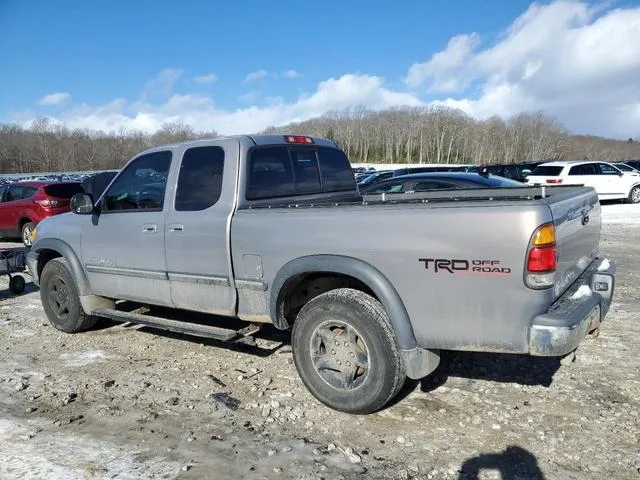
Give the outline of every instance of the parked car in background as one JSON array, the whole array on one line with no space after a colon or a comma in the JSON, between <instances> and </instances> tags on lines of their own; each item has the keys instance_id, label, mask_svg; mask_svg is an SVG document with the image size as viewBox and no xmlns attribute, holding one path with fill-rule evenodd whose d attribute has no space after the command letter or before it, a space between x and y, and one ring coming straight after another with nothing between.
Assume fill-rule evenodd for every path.
<instances>
[{"instance_id":1,"label":"parked car in background","mask_svg":"<svg viewBox=\"0 0 640 480\"><path fill-rule=\"evenodd\" d=\"M403 167L395 169L392 176L394 177L413 174L419 173L438 172L445 172L464 171L471 166L467 165L445 164L447 165L429 165L413 167Z\"/></svg>"},{"instance_id":2,"label":"parked car in background","mask_svg":"<svg viewBox=\"0 0 640 480\"><path fill-rule=\"evenodd\" d=\"M96 201L107 187L112 180L117 175L117 171L104 171L92 175L82 180L81 185L85 193L91 196L94 201Z\"/></svg>"},{"instance_id":3,"label":"parked car in background","mask_svg":"<svg viewBox=\"0 0 640 480\"><path fill-rule=\"evenodd\" d=\"M625 163L615 163L611 164L613 165L620 170L625 174L630 175L640 176L640 171L630 165L629 165Z\"/></svg>"},{"instance_id":4,"label":"parked car in background","mask_svg":"<svg viewBox=\"0 0 640 480\"><path fill-rule=\"evenodd\" d=\"M583 185L593 187L596 191L600 200L624 200L630 203L640 203L640 177L632 175L626 175L610 163L598 161L559 161L555 162L549 162L539 165L528 177L528 183L532 185L540 184L557 185Z\"/></svg>"},{"instance_id":5,"label":"parked car in background","mask_svg":"<svg viewBox=\"0 0 640 480\"><path fill-rule=\"evenodd\" d=\"M35 226L44 218L69 211L70 198L77 193L84 193L80 182L57 182L25 181L12 183L0 188L0 237L11 238L21 238L25 246L29 247L31 243L31 234Z\"/></svg>"},{"instance_id":6,"label":"parked car in background","mask_svg":"<svg viewBox=\"0 0 640 480\"><path fill-rule=\"evenodd\" d=\"M628 160L624 162L624 163L640 171L640 160Z\"/></svg>"},{"instance_id":7,"label":"parked car in background","mask_svg":"<svg viewBox=\"0 0 640 480\"><path fill-rule=\"evenodd\" d=\"M438 173L421 173L401 176L383 180L372 185L359 188L361 195L388 193L413 193L436 190L483 188L524 187L523 183L513 180L488 174L489 175L482 175L478 173L460 172L440 172Z\"/></svg>"},{"instance_id":8,"label":"parked car in background","mask_svg":"<svg viewBox=\"0 0 640 480\"><path fill-rule=\"evenodd\" d=\"M372 173L363 179L357 181L359 186L366 186L374 184L382 180L389 178L393 176L394 172L393 170L383 170Z\"/></svg>"},{"instance_id":9,"label":"parked car in background","mask_svg":"<svg viewBox=\"0 0 640 480\"><path fill-rule=\"evenodd\" d=\"M501 164L483 165L471 166L465 171L479 173L483 171L487 173L518 181L524 183L527 181L527 177L536 167L545 162L521 162L523 163L511 164Z\"/></svg>"}]
</instances>

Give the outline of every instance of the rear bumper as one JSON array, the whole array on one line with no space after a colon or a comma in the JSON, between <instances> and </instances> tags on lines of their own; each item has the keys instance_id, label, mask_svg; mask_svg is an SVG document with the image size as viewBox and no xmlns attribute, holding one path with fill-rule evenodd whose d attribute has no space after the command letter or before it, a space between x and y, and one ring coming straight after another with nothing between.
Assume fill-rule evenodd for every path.
<instances>
[{"instance_id":1,"label":"rear bumper","mask_svg":"<svg viewBox=\"0 0 640 480\"><path fill-rule=\"evenodd\" d=\"M32 281L35 286L39 287L38 267L37 269L39 253L33 251L29 251L26 255L26 261L27 267L32 278Z\"/></svg>"},{"instance_id":2,"label":"rear bumper","mask_svg":"<svg viewBox=\"0 0 640 480\"><path fill-rule=\"evenodd\" d=\"M598 328L608 312L612 299L615 286L615 277L616 267L614 262L608 259L596 258L590 266L564 294L554 302L548 311L535 317L529 330L529 353L534 356L563 356L575 350L588 333ZM590 288L590 293L584 295L586 287Z\"/></svg>"}]
</instances>

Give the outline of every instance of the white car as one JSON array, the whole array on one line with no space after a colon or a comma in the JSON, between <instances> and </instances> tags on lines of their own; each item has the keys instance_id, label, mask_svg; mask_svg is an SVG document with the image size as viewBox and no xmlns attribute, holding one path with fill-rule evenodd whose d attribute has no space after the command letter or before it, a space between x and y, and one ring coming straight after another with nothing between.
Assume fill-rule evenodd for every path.
<instances>
[{"instance_id":1,"label":"white car","mask_svg":"<svg viewBox=\"0 0 640 480\"><path fill-rule=\"evenodd\" d=\"M527 178L527 183L532 185L536 184L559 185L583 185L593 187L596 191L600 200L611 200L622 199L630 203L640 204L640 175L627 175L610 163L599 161L557 161L539 164Z\"/></svg>"},{"instance_id":2,"label":"white car","mask_svg":"<svg viewBox=\"0 0 640 480\"><path fill-rule=\"evenodd\" d=\"M640 176L640 171L630 165L629 165L625 163L613 163L612 165L614 166L620 170L626 175Z\"/></svg>"}]
</instances>

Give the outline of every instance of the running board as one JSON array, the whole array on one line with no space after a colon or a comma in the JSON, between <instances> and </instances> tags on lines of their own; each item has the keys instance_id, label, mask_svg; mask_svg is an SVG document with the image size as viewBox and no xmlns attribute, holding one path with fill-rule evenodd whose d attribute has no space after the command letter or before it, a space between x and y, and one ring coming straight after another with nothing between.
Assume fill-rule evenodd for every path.
<instances>
[{"instance_id":1,"label":"running board","mask_svg":"<svg viewBox=\"0 0 640 480\"><path fill-rule=\"evenodd\" d=\"M104 308L93 310L92 315L116 321L132 323L190 335L214 339L225 342L234 341L249 337L260 330L260 324L251 324L244 328L239 330L227 329L203 324L199 324L183 321L179 321L132 312L128 312Z\"/></svg>"}]
</instances>

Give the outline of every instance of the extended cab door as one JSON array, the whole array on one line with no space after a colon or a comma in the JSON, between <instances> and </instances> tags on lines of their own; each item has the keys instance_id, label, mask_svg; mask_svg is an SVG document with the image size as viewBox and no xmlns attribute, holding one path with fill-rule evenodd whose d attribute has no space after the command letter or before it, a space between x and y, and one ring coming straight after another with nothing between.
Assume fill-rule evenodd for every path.
<instances>
[{"instance_id":1,"label":"extended cab door","mask_svg":"<svg viewBox=\"0 0 640 480\"><path fill-rule=\"evenodd\" d=\"M234 315L236 308L236 292L234 286L230 255L229 234L231 218L234 207L239 151L239 143L235 141L223 141L219 143L186 148L180 159L174 200L169 207L166 219L165 234L167 270L171 288L171 300L176 308L223 315Z\"/></svg>"},{"instance_id":2,"label":"extended cab door","mask_svg":"<svg viewBox=\"0 0 640 480\"><path fill-rule=\"evenodd\" d=\"M164 217L167 207L165 200L168 176L172 159L172 152L162 150L141 155L129 162L97 203L98 213L91 216L83 216L87 221L82 225L81 240L82 259L92 289L97 295L170 306L170 290L166 272L164 244Z\"/></svg>"}]
</instances>

